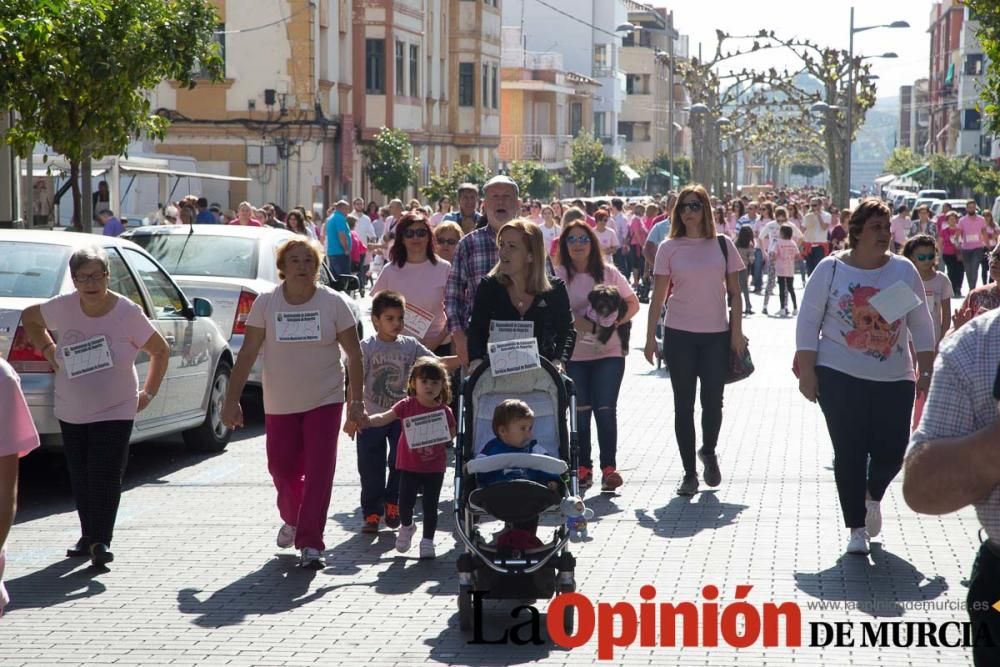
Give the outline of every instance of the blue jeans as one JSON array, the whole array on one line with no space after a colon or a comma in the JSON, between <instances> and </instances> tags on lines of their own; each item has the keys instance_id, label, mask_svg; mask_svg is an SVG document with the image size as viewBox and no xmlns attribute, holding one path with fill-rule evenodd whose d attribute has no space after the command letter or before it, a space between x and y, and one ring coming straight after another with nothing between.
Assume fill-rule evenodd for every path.
<instances>
[{"instance_id":1,"label":"blue jeans","mask_svg":"<svg viewBox=\"0 0 1000 667\"><path fill-rule=\"evenodd\" d=\"M362 429L357 436L357 461L361 484L361 503L363 516L374 514L384 515L384 503L398 504L399 490L399 477L395 466L397 446L401 430L401 422L398 420L387 426ZM388 478L385 476L388 467Z\"/></svg>"},{"instance_id":2,"label":"blue jeans","mask_svg":"<svg viewBox=\"0 0 1000 667\"><path fill-rule=\"evenodd\" d=\"M587 361L568 361L567 373L574 383L577 396L578 441L580 466L593 467L592 457L591 418L592 414L596 423L600 454L600 467L616 467L617 433L617 421L616 410L618 397L624 374L625 358L616 356Z\"/></svg>"},{"instance_id":3,"label":"blue jeans","mask_svg":"<svg viewBox=\"0 0 1000 667\"><path fill-rule=\"evenodd\" d=\"M350 256L346 254L340 255L328 255L329 269L336 276L350 274L351 272L351 265Z\"/></svg>"}]
</instances>

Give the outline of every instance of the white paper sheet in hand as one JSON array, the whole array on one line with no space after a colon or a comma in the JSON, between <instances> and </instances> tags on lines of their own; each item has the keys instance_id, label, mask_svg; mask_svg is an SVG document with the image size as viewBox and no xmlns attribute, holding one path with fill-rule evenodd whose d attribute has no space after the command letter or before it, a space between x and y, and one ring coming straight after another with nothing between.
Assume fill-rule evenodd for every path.
<instances>
[{"instance_id":1,"label":"white paper sheet in hand","mask_svg":"<svg viewBox=\"0 0 1000 667\"><path fill-rule=\"evenodd\" d=\"M881 291L869 300L870 305L875 308L887 323L892 323L902 318L915 308L924 305L922 301L906 283L898 280L895 284Z\"/></svg>"},{"instance_id":2,"label":"white paper sheet in hand","mask_svg":"<svg viewBox=\"0 0 1000 667\"><path fill-rule=\"evenodd\" d=\"M434 320L434 315L423 309L407 303L405 308L404 321L404 332L408 335L421 339L425 337Z\"/></svg>"},{"instance_id":3,"label":"white paper sheet in hand","mask_svg":"<svg viewBox=\"0 0 1000 667\"><path fill-rule=\"evenodd\" d=\"M275 314L275 333L277 342L313 342L321 340L321 320L319 311L292 311L290 312L279 312Z\"/></svg>"},{"instance_id":4,"label":"white paper sheet in hand","mask_svg":"<svg viewBox=\"0 0 1000 667\"><path fill-rule=\"evenodd\" d=\"M520 339L488 344L488 350L490 359L491 369L494 376L502 376L539 368L540 364L537 342L534 338Z\"/></svg>"},{"instance_id":5,"label":"white paper sheet in hand","mask_svg":"<svg viewBox=\"0 0 1000 667\"><path fill-rule=\"evenodd\" d=\"M410 417L403 419L403 426L408 446L411 450L446 443L452 439L445 410L438 410L433 412Z\"/></svg>"},{"instance_id":6,"label":"white paper sheet in hand","mask_svg":"<svg viewBox=\"0 0 1000 667\"><path fill-rule=\"evenodd\" d=\"M527 320L515 320L511 321L491 320L490 325L489 343L496 343L534 337L534 322Z\"/></svg>"},{"instance_id":7,"label":"white paper sheet in hand","mask_svg":"<svg viewBox=\"0 0 1000 667\"><path fill-rule=\"evenodd\" d=\"M69 378L76 378L113 367L113 363L108 342L104 335L100 335L78 343L67 345L61 348L63 361Z\"/></svg>"}]
</instances>

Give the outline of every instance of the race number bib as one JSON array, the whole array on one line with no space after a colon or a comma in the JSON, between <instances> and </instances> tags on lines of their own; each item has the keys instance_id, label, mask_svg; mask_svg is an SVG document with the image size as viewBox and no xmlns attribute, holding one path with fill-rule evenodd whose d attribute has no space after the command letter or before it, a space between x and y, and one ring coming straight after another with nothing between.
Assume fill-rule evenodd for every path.
<instances>
[{"instance_id":1,"label":"race number bib","mask_svg":"<svg viewBox=\"0 0 1000 667\"><path fill-rule=\"evenodd\" d=\"M887 323L892 323L900 319L923 303L908 285L902 281L897 281L894 285L881 291L869 300L870 305L875 308Z\"/></svg>"},{"instance_id":2,"label":"race number bib","mask_svg":"<svg viewBox=\"0 0 1000 667\"><path fill-rule=\"evenodd\" d=\"M488 350L492 372L494 376L502 376L522 372L540 367L539 353L536 338L523 338L495 343L491 341L488 345Z\"/></svg>"},{"instance_id":3,"label":"race number bib","mask_svg":"<svg viewBox=\"0 0 1000 667\"><path fill-rule=\"evenodd\" d=\"M64 346L61 349L62 360L68 377L72 379L114 367L107 338L102 335L81 342Z\"/></svg>"},{"instance_id":4,"label":"race number bib","mask_svg":"<svg viewBox=\"0 0 1000 667\"><path fill-rule=\"evenodd\" d=\"M490 325L489 343L496 343L534 337L534 323L531 321L525 321L519 320L509 321L491 320Z\"/></svg>"},{"instance_id":5,"label":"race number bib","mask_svg":"<svg viewBox=\"0 0 1000 667\"><path fill-rule=\"evenodd\" d=\"M319 311L295 311L291 312L279 312L275 314L275 323L276 341L281 342L313 342L321 340L321 324Z\"/></svg>"},{"instance_id":6,"label":"race number bib","mask_svg":"<svg viewBox=\"0 0 1000 667\"><path fill-rule=\"evenodd\" d=\"M451 434L445 410L438 410L433 412L405 418L403 422L403 428L406 436L407 444L410 449L417 449L446 443L451 440Z\"/></svg>"},{"instance_id":7,"label":"race number bib","mask_svg":"<svg viewBox=\"0 0 1000 667\"><path fill-rule=\"evenodd\" d=\"M424 338L429 330L434 320L434 315L425 310L411 304L407 303L405 308L404 323L404 333L420 339Z\"/></svg>"}]
</instances>

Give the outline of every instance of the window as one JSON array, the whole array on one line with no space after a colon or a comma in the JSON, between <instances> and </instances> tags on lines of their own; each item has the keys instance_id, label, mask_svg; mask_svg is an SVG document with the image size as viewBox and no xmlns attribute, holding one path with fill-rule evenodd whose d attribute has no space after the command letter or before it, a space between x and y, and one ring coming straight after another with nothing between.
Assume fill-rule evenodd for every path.
<instances>
[{"instance_id":1,"label":"window","mask_svg":"<svg viewBox=\"0 0 1000 667\"><path fill-rule=\"evenodd\" d=\"M481 84L482 98L482 105L484 109L489 108L489 93L490 89L489 80L489 65L484 63L482 66L482 80Z\"/></svg>"},{"instance_id":2,"label":"window","mask_svg":"<svg viewBox=\"0 0 1000 667\"><path fill-rule=\"evenodd\" d=\"M189 235L187 234L136 234L129 239L141 246L161 264L172 275L209 276L244 279L257 279L258 251L256 239L201 234Z\"/></svg>"},{"instance_id":3,"label":"window","mask_svg":"<svg viewBox=\"0 0 1000 667\"><path fill-rule=\"evenodd\" d=\"M570 134L573 138L577 137L582 129L582 124L583 106L581 102L572 102L570 105L570 120L569 124L570 130Z\"/></svg>"},{"instance_id":4,"label":"window","mask_svg":"<svg viewBox=\"0 0 1000 667\"><path fill-rule=\"evenodd\" d=\"M607 135L605 124L605 112L594 112L594 136L599 138Z\"/></svg>"},{"instance_id":5,"label":"window","mask_svg":"<svg viewBox=\"0 0 1000 667\"><path fill-rule=\"evenodd\" d=\"M405 49L402 41L395 41L395 91L397 95L404 96L405 86L405 82L404 78L405 72L404 67Z\"/></svg>"},{"instance_id":6,"label":"window","mask_svg":"<svg viewBox=\"0 0 1000 667\"><path fill-rule=\"evenodd\" d=\"M474 106L474 63L459 63L459 107L470 107Z\"/></svg>"},{"instance_id":7,"label":"window","mask_svg":"<svg viewBox=\"0 0 1000 667\"><path fill-rule=\"evenodd\" d=\"M69 252L68 247L39 243L5 242L0 242L0 297L48 298L58 294L68 260Z\"/></svg>"},{"instance_id":8,"label":"window","mask_svg":"<svg viewBox=\"0 0 1000 667\"><path fill-rule=\"evenodd\" d=\"M484 5L496 8L498 5L497 0L484 0Z\"/></svg>"},{"instance_id":9,"label":"window","mask_svg":"<svg viewBox=\"0 0 1000 667\"><path fill-rule=\"evenodd\" d=\"M419 58L419 47L416 45L409 45L409 86L410 96L415 98L419 96L419 80L418 76Z\"/></svg>"},{"instance_id":10,"label":"window","mask_svg":"<svg viewBox=\"0 0 1000 667\"><path fill-rule=\"evenodd\" d=\"M181 293L164 272L146 256L130 248L125 248L123 252L145 286L150 297L153 313L153 319L187 319L183 313L184 305L184 300Z\"/></svg>"},{"instance_id":11,"label":"window","mask_svg":"<svg viewBox=\"0 0 1000 667\"><path fill-rule=\"evenodd\" d=\"M216 29L212 37L212 41L218 45L219 53L222 59L223 76L225 73L225 61L226 57L225 42L225 23L216 25ZM198 63L195 68L197 73L194 78L209 78L209 74L207 70L203 68Z\"/></svg>"},{"instance_id":12,"label":"window","mask_svg":"<svg viewBox=\"0 0 1000 667\"><path fill-rule=\"evenodd\" d=\"M619 122L617 133L624 136L626 141L630 142L634 141L634 122Z\"/></svg>"},{"instance_id":13,"label":"window","mask_svg":"<svg viewBox=\"0 0 1000 667\"><path fill-rule=\"evenodd\" d=\"M981 116L980 112L974 109L967 109L962 111L962 130L979 131L981 128Z\"/></svg>"},{"instance_id":14,"label":"window","mask_svg":"<svg viewBox=\"0 0 1000 667\"><path fill-rule=\"evenodd\" d=\"M979 76L983 74L984 55L980 54L973 54L966 57L964 72L966 75Z\"/></svg>"},{"instance_id":15,"label":"window","mask_svg":"<svg viewBox=\"0 0 1000 667\"><path fill-rule=\"evenodd\" d=\"M365 45L366 61L366 93L371 94L385 94L385 72L384 51L385 45L383 39L366 39Z\"/></svg>"},{"instance_id":16,"label":"window","mask_svg":"<svg viewBox=\"0 0 1000 667\"><path fill-rule=\"evenodd\" d=\"M626 94L631 95L636 94L640 92L641 78L639 75L631 74L626 74Z\"/></svg>"},{"instance_id":17,"label":"window","mask_svg":"<svg viewBox=\"0 0 1000 667\"><path fill-rule=\"evenodd\" d=\"M146 309L139 288L131 272L127 267L117 250L108 249L109 269L109 276L108 289L124 296L137 305L146 313Z\"/></svg>"},{"instance_id":18,"label":"window","mask_svg":"<svg viewBox=\"0 0 1000 667\"><path fill-rule=\"evenodd\" d=\"M594 46L593 72L595 77L602 77L608 75L609 63L609 44L598 44Z\"/></svg>"},{"instance_id":19,"label":"window","mask_svg":"<svg viewBox=\"0 0 1000 667\"><path fill-rule=\"evenodd\" d=\"M492 108L495 110L499 110L498 78L498 66L494 64L491 67L491 82Z\"/></svg>"}]
</instances>

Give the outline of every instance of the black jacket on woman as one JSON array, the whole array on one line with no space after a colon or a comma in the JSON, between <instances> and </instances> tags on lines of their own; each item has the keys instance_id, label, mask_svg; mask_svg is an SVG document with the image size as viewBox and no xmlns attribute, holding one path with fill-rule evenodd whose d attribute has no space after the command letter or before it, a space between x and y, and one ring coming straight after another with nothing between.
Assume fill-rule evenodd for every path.
<instances>
[{"instance_id":1,"label":"black jacket on woman","mask_svg":"<svg viewBox=\"0 0 1000 667\"><path fill-rule=\"evenodd\" d=\"M575 340L573 317L565 284L557 278L549 278L552 286L550 290L534 295L532 303L523 316L512 303L506 288L496 276L483 277L477 290L467 333L469 360L487 358L491 320L508 321L517 320L532 321L540 355L550 361L566 361L571 354Z\"/></svg>"}]
</instances>

